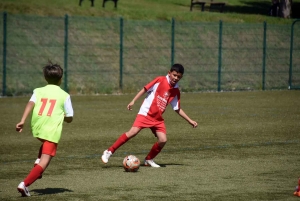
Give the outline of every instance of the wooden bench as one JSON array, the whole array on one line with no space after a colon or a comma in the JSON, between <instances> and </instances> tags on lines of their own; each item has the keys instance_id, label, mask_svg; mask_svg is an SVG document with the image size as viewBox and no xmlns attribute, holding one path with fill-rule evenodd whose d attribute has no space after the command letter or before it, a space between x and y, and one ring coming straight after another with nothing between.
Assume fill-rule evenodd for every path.
<instances>
[{"instance_id":1,"label":"wooden bench","mask_svg":"<svg viewBox=\"0 0 300 201\"><path fill-rule=\"evenodd\" d=\"M103 0L102 8L103 7L105 7L105 3L108 1L113 1L114 3L114 7L117 8L117 4L118 0ZM90 0L91 2L91 6L94 7L94 0ZM84 0L79 0L79 6L81 6L83 1Z\"/></svg>"},{"instance_id":2,"label":"wooden bench","mask_svg":"<svg viewBox=\"0 0 300 201\"><path fill-rule=\"evenodd\" d=\"M223 2L215 2L211 1L210 4L210 9L211 11L214 7L218 7L219 8L221 13L223 12L225 5L225 3Z\"/></svg>"},{"instance_id":3,"label":"wooden bench","mask_svg":"<svg viewBox=\"0 0 300 201\"><path fill-rule=\"evenodd\" d=\"M90 0L91 2L91 6L94 7L94 0ZM83 1L84 0L79 0L79 6L81 6Z\"/></svg>"},{"instance_id":4,"label":"wooden bench","mask_svg":"<svg viewBox=\"0 0 300 201\"><path fill-rule=\"evenodd\" d=\"M118 0L103 0L102 8L103 7L104 8L105 7L105 3L108 1L113 1L114 3L114 7L117 8L117 4Z\"/></svg>"},{"instance_id":5,"label":"wooden bench","mask_svg":"<svg viewBox=\"0 0 300 201\"><path fill-rule=\"evenodd\" d=\"M193 6L196 5L200 5L201 7L201 11L204 11L204 7L206 3L206 2L195 0L191 0L190 11L192 11Z\"/></svg>"},{"instance_id":6,"label":"wooden bench","mask_svg":"<svg viewBox=\"0 0 300 201\"><path fill-rule=\"evenodd\" d=\"M215 2L212 0L210 2L204 1L195 0L191 0L190 11L192 11L193 6L198 5L202 6L201 7L201 11L204 11L205 4L210 4L209 10L211 11L212 10L215 8L218 8L220 11L222 13L224 9L226 3L222 2Z\"/></svg>"}]
</instances>

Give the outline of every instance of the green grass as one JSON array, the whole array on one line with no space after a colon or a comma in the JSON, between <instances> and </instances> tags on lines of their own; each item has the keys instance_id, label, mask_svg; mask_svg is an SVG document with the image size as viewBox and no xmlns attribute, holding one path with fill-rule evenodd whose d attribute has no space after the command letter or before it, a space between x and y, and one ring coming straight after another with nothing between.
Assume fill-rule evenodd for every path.
<instances>
[{"instance_id":1,"label":"green grass","mask_svg":"<svg viewBox=\"0 0 300 201\"><path fill-rule=\"evenodd\" d=\"M157 156L156 161L163 168L155 168L141 167L137 173L126 173L122 167L122 159L128 154L134 154L142 160L156 140L149 130L144 130L137 136L120 148L111 158L107 165L103 165L100 158L102 152L116 140L119 135L128 130L131 126L142 100L137 102L132 113L126 110L127 103L132 99L133 95L72 96L72 100L75 112L74 121L70 124L65 124L62 138L59 144L57 154L44 174L43 178L30 186L31 200L191 200L296 200L293 194L299 175L299 152L300 144L299 140L300 120L299 91L258 91L254 92L196 93L182 93L182 107L188 115L199 123L199 128L193 129L169 107L164 115L168 134L168 142L163 151ZM15 124L19 121L29 97L20 97L16 98L0 98L1 119L0 126L0 161L1 165L0 172L0 200L19 200L20 196L16 190L18 183L28 174L36 157L40 143L32 137L29 127L29 120L23 133L18 133L14 131Z\"/></svg>"},{"instance_id":2,"label":"green grass","mask_svg":"<svg viewBox=\"0 0 300 201\"><path fill-rule=\"evenodd\" d=\"M26 14L46 16L63 16L66 14L73 16L90 16L113 17L123 16L126 19L153 20L170 20L174 18L179 21L190 21L213 22L221 20L225 22L244 23L256 23L265 21L272 24L290 24L291 20L272 17L266 15L271 4L271 0L225 0L226 4L224 13L214 12L209 12L208 3L205 12L200 12L200 8L195 7L191 13L190 10L190 0L166 0L162 1L156 0L128 0L124 1L120 0L118 3L118 8L114 9L113 2L107 2L105 8L102 8L102 1L95 0L95 7L90 7L91 4L89 0L84 0L81 7L79 5L79 0L53 0L49 1L37 0L2 0L0 3L0 10L13 14ZM293 0L293 13L294 18L299 17L300 0Z\"/></svg>"}]
</instances>

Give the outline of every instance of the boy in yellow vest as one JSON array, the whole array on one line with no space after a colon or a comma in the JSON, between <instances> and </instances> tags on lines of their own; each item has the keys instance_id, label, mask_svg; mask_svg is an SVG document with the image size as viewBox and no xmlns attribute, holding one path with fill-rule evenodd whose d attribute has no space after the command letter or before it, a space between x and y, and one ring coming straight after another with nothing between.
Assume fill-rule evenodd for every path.
<instances>
[{"instance_id":1,"label":"boy in yellow vest","mask_svg":"<svg viewBox=\"0 0 300 201\"><path fill-rule=\"evenodd\" d=\"M41 178L42 174L49 164L52 158L56 155L57 145L61 137L63 122L71 123L73 119L73 110L70 95L59 87L61 83L63 74L63 70L58 64L52 64L49 60L49 64L43 68L43 72L45 79L48 83L46 86L34 89L33 93L26 107L21 120L16 126L16 131L22 132L26 119L32 111L31 126L33 136L42 142L39 152L37 160L35 161L35 165L28 175L17 187L18 191L24 196L30 196L28 187L39 178Z\"/></svg>"}]
</instances>

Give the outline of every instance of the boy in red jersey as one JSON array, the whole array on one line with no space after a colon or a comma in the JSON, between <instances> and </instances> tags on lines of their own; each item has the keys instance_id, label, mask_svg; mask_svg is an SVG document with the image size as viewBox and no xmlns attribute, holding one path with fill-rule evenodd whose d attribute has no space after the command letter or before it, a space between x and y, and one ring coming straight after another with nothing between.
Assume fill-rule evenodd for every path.
<instances>
[{"instance_id":1,"label":"boy in red jersey","mask_svg":"<svg viewBox=\"0 0 300 201\"><path fill-rule=\"evenodd\" d=\"M174 111L182 117L190 124L196 129L198 123L189 118L187 114L180 108L180 92L178 86L178 82L182 77L184 73L184 67L180 64L174 64L171 68L166 76L160 76L156 78L149 83L139 92L137 94L132 101L128 104L127 109L131 110L136 100L138 100L141 96L147 92L147 96L141 106L133 125L130 130L124 133L115 141L113 145L103 152L101 159L106 164L111 155L121 146L133 137L135 137L142 129L146 128L150 128L153 134L157 137L157 141L152 148L146 157L144 163L146 166L157 167L161 167L152 160L160 153L160 152L165 145L167 141L166 130L164 120L162 116L168 104L170 103Z\"/></svg>"},{"instance_id":2,"label":"boy in red jersey","mask_svg":"<svg viewBox=\"0 0 300 201\"><path fill-rule=\"evenodd\" d=\"M18 185L17 189L21 194L23 196L30 196L28 187L39 178L41 178L43 173L49 164L52 158L56 155L57 145L61 137L63 122L71 123L73 119L73 110L71 102L70 95L59 87L63 74L63 70L59 65L50 63L43 68L44 77L48 83L46 86L34 89L33 93L25 108L21 121L16 126L16 131L22 132L26 119L32 111L31 126L33 136L42 142L37 159L33 168L25 179Z\"/></svg>"}]
</instances>

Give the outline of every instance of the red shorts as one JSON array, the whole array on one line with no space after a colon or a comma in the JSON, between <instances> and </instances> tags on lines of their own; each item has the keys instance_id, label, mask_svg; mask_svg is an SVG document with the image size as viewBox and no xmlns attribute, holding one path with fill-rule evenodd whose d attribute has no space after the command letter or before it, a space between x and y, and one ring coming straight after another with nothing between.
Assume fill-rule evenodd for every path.
<instances>
[{"instance_id":1,"label":"red shorts","mask_svg":"<svg viewBox=\"0 0 300 201\"><path fill-rule=\"evenodd\" d=\"M42 154L46 154L52 156L53 158L56 154L57 147L57 143L52 142L45 140L37 138L42 142L43 142Z\"/></svg>"},{"instance_id":2,"label":"red shorts","mask_svg":"<svg viewBox=\"0 0 300 201\"><path fill-rule=\"evenodd\" d=\"M140 115L138 114L133 124L133 127L137 127L142 129L145 128L150 128L155 137L157 132L161 132L165 134L166 134L166 129L164 121L154 121L149 119L142 115Z\"/></svg>"}]
</instances>

